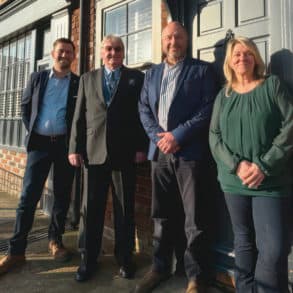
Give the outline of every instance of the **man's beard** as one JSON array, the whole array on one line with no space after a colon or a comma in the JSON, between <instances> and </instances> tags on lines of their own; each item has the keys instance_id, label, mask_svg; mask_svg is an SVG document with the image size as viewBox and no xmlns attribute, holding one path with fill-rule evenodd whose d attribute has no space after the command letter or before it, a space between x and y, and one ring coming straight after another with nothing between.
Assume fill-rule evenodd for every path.
<instances>
[{"instance_id":1,"label":"man's beard","mask_svg":"<svg viewBox=\"0 0 293 293\"><path fill-rule=\"evenodd\" d=\"M64 70L65 69L69 69L71 65L69 61L66 59L60 59L59 61L58 59L58 63L60 67L60 68Z\"/></svg>"}]
</instances>

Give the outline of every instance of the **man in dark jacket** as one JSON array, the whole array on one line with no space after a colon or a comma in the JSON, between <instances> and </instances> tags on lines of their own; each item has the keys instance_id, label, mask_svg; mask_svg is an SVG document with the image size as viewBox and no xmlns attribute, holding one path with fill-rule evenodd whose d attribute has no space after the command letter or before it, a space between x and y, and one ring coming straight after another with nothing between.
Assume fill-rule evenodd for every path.
<instances>
[{"instance_id":1,"label":"man in dark jacket","mask_svg":"<svg viewBox=\"0 0 293 293\"><path fill-rule=\"evenodd\" d=\"M52 69L33 73L23 94L21 106L23 122L28 132L25 143L27 150L27 161L20 200L16 213L16 220L14 234L10 240L8 254L0 260L0 274L5 272L25 262L25 252L27 244L27 237L32 225L37 204L40 199L44 185L49 173L51 166L53 166L53 183L54 201L51 220L48 231L49 243L49 250L54 258L59 261L69 260L70 254L62 243L62 235L64 231L67 212L69 207L71 190L74 173L74 169L68 162L68 141L78 87L79 78L71 72L70 68L75 56L75 49L71 39L61 38L54 41L52 53L53 65Z\"/></svg>"}]
</instances>

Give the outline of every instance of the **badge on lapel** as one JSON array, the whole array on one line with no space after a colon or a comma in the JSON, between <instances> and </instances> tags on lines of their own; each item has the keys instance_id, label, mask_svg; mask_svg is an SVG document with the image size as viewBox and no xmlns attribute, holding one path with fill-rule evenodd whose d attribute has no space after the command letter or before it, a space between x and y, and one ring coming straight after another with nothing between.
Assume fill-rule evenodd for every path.
<instances>
[{"instance_id":1,"label":"badge on lapel","mask_svg":"<svg viewBox=\"0 0 293 293\"><path fill-rule=\"evenodd\" d=\"M129 79L128 84L129 82L129 86L135 86L135 79Z\"/></svg>"}]
</instances>

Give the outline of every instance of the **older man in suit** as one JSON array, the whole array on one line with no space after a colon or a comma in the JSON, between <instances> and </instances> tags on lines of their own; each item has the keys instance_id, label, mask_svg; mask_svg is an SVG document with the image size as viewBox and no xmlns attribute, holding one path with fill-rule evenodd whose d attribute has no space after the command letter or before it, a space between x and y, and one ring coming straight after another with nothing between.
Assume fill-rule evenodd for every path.
<instances>
[{"instance_id":1,"label":"older man in suit","mask_svg":"<svg viewBox=\"0 0 293 293\"><path fill-rule=\"evenodd\" d=\"M173 251L176 237L174 231L177 226L178 201L182 204L185 214L185 222L184 227L187 240L187 245L184 255L184 264L187 278L189 282L186 293L197 293L199 289L199 277L201 273L201 267L199 261L199 245L204 234L199 224L196 209L201 208L197 204L200 197L198 186L200 166L205 163L205 157L208 151L208 127L213 103L216 93L216 85L215 78L208 63L186 57L188 38L185 28L179 22L170 22L162 32L162 48L166 57L164 62L151 68L146 74L139 105L140 118L147 134L150 139L150 145L148 157L152 162L152 217L154 221L154 241L153 264L151 269L138 284L135 289L135 293L150 292L164 280L170 277Z\"/></svg>"},{"instance_id":2,"label":"older man in suit","mask_svg":"<svg viewBox=\"0 0 293 293\"><path fill-rule=\"evenodd\" d=\"M144 151L147 147L147 139L139 120L137 106L144 76L140 71L128 68L122 65L124 54L124 46L120 37L109 35L102 40L101 55L104 64L101 68L85 74L81 78L77 103L73 121L70 143L69 160L73 166L79 166L84 163L85 167L84 183L85 187L81 215L79 246L81 254L81 263L76 274L76 281L84 281L90 278L96 267L96 262L100 252L103 232L105 211L109 186L112 186L112 193L114 217L115 241L115 255L120 268L119 273L121 277L130 278L134 275L134 266L132 260L132 255L134 248L134 203L135 181L135 161L139 162L145 159Z\"/></svg>"},{"instance_id":3,"label":"older man in suit","mask_svg":"<svg viewBox=\"0 0 293 293\"><path fill-rule=\"evenodd\" d=\"M64 231L66 217L69 206L74 169L68 162L68 143L78 87L79 78L69 70L75 57L75 48L71 40L62 37L54 42L51 54L53 61L53 69L33 73L23 94L21 106L23 122L28 133L25 142L27 149L27 161L20 200L17 210L14 234L10 240L8 254L0 262L0 273L4 273L15 266L23 264L25 260L25 251L27 244L27 236L32 227L36 206L41 196L43 188L51 167L53 165L53 183L54 201L48 235L49 239L49 250L54 258L59 261L69 260L70 254L62 243L62 235Z\"/></svg>"}]
</instances>

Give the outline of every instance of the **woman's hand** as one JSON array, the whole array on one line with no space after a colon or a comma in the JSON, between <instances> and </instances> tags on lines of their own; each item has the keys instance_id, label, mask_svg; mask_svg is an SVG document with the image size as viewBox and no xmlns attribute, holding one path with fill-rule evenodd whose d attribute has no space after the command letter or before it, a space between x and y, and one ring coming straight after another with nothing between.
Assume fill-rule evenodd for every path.
<instances>
[{"instance_id":1,"label":"woman's hand","mask_svg":"<svg viewBox=\"0 0 293 293\"><path fill-rule=\"evenodd\" d=\"M246 185L250 188L256 188L261 184L265 177L264 173L260 169L257 164L247 161L244 160L239 163L236 173L238 177L242 180L242 184Z\"/></svg>"}]
</instances>

